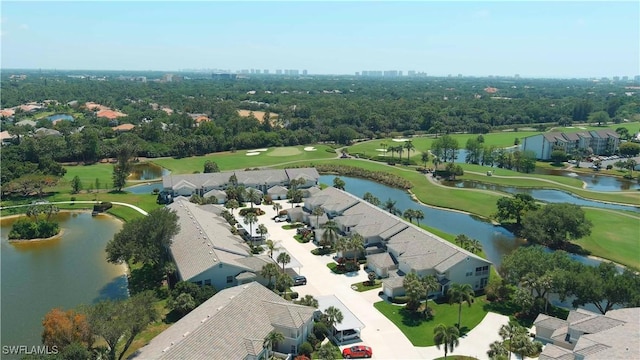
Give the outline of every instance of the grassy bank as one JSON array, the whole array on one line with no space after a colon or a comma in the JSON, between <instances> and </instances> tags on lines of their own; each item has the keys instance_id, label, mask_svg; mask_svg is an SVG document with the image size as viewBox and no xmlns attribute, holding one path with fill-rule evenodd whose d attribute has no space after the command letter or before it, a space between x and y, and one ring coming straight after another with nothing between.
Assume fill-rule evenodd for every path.
<instances>
[{"instance_id":1,"label":"grassy bank","mask_svg":"<svg viewBox=\"0 0 640 360\"><path fill-rule=\"evenodd\" d=\"M640 261L638 245L638 239L640 239L640 216L625 216L613 211L609 211L604 209L584 208L587 218L594 224L591 235L575 242L596 256L611 260L624 265L629 266L635 269L640 269Z\"/></svg>"}]
</instances>

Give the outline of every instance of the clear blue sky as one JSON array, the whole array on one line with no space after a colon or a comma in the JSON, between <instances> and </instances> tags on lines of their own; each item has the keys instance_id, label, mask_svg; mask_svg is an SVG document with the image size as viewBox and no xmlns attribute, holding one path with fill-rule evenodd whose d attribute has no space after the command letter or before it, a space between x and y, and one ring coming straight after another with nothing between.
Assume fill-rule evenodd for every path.
<instances>
[{"instance_id":1,"label":"clear blue sky","mask_svg":"<svg viewBox=\"0 0 640 360\"><path fill-rule=\"evenodd\" d=\"M307 69L310 74L350 74L364 70L417 70L433 75L459 74L480 76L520 74L529 77L575 77L640 75L640 1L616 2L480 2L339 2L292 1L288 2L115 2L61 2L1 1L1 68L85 69L90 70L157 70L168 71L191 68L244 69Z\"/></svg>"}]
</instances>

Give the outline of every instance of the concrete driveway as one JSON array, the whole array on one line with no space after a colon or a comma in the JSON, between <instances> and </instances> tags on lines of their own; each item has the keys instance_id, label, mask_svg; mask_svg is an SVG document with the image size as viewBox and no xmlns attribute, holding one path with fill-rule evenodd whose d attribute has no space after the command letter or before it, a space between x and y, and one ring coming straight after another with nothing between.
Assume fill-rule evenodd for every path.
<instances>
[{"instance_id":1,"label":"concrete driveway","mask_svg":"<svg viewBox=\"0 0 640 360\"><path fill-rule=\"evenodd\" d=\"M307 278L307 285L294 287L301 297L308 294L315 296L334 295L366 326L361 331L362 344L373 347L373 358L384 359L433 359L444 355L443 350L439 350L435 347L415 347L393 323L373 307L373 303L383 300L378 294L380 288L360 293L350 288L352 284L367 280L367 273L362 270L355 273L340 275L335 274L328 269L326 264L333 262L332 255L318 256L311 254L311 250L317 247L312 243L298 243L293 237L296 233L296 229L286 230L281 227L290 223L277 223L272 219L276 214L272 206L260 205L266 214L259 217L259 222L265 225L269 232L269 239L273 240L278 246L286 248L288 252L300 261L303 265L299 272ZM501 325L508 323L508 317L497 314L489 313L481 323L464 337L460 339L460 346L454 350L454 354L475 356L480 359L489 359L486 355L490 343L499 339L498 330ZM285 210L292 206L284 201L279 201Z\"/></svg>"}]
</instances>

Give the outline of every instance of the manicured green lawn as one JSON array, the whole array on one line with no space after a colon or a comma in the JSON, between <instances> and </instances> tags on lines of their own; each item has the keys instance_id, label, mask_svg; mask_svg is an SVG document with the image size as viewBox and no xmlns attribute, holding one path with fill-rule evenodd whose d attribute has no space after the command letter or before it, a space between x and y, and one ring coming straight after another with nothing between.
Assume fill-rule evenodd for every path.
<instances>
[{"instance_id":1,"label":"manicured green lawn","mask_svg":"<svg viewBox=\"0 0 640 360\"><path fill-rule=\"evenodd\" d=\"M593 224L592 232L590 236L581 239L576 242L594 255L605 258L640 270L640 250L638 249L640 236L640 216L624 216L617 213L602 209L584 208L587 217Z\"/></svg>"},{"instance_id":2,"label":"manicured green lawn","mask_svg":"<svg viewBox=\"0 0 640 360\"><path fill-rule=\"evenodd\" d=\"M376 279L374 283L374 285L369 285L369 281L367 279L363 282L358 282L351 285L352 287L355 286L357 292L361 292L370 290L383 287L382 286L382 284L381 280Z\"/></svg>"},{"instance_id":3,"label":"manicured green lawn","mask_svg":"<svg viewBox=\"0 0 640 360\"><path fill-rule=\"evenodd\" d=\"M448 326L457 324L458 318L458 304L438 304L432 301L429 302L429 307L434 309L434 318L427 321L421 316L406 310L403 306L395 305L385 301L374 303L374 307L384 315L398 327L411 342L415 346L419 346L423 347L435 345L433 338L433 330L438 324L442 323ZM461 330L461 335L466 334L480 323L487 313L484 307L486 300L484 296L480 297L476 297L474 302L470 308L466 303L462 305Z\"/></svg>"},{"instance_id":4,"label":"manicured green lawn","mask_svg":"<svg viewBox=\"0 0 640 360\"><path fill-rule=\"evenodd\" d=\"M221 171L267 166L285 163L294 163L300 161L308 161L318 159L336 158L336 153L333 151L329 152L330 147L325 145L315 145L315 151L304 151L305 146L300 146L280 148L272 148L255 156L247 156L247 150L240 150L236 152L224 152L198 157L194 157L179 159L169 158L153 159L153 163L171 170L173 174L185 174L203 171L205 161L209 160L217 163Z\"/></svg>"},{"instance_id":5,"label":"manicured green lawn","mask_svg":"<svg viewBox=\"0 0 640 360\"><path fill-rule=\"evenodd\" d=\"M88 190L91 185L95 189L95 181L97 177L100 182L100 189L112 189L112 185L113 164L109 164L97 163L99 164L88 165L64 166L66 173L58 186L58 191L71 191L72 188L70 184L72 179L77 175L80 179L84 190Z\"/></svg>"},{"instance_id":6,"label":"manicured green lawn","mask_svg":"<svg viewBox=\"0 0 640 360\"><path fill-rule=\"evenodd\" d=\"M448 355L446 359L449 360L477 360L477 358L473 357L458 355ZM444 357L440 357L433 360L443 360L445 359ZM444 352L444 347L443 350ZM455 352L455 349L454 350Z\"/></svg>"}]
</instances>

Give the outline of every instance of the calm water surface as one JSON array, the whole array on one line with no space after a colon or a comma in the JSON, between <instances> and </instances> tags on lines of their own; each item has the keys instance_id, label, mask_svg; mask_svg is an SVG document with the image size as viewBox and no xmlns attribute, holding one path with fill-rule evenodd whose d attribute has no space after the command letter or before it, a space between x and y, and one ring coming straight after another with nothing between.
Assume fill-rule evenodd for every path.
<instances>
[{"instance_id":1,"label":"calm water surface","mask_svg":"<svg viewBox=\"0 0 640 360\"><path fill-rule=\"evenodd\" d=\"M132 172L128 179L131 180L149 180L158 179L165 175L169 175L170 171L159 166L151 163L141 163L137 164L134 164Z\"/></svg>"},{"instance_id":2,"label":"calm water surface","mask_svg":"<svg viewBox=\"0 0 640 360\"><path fill-rule=\"evenodd\" d=\"M62 120L72 121L74 120L73 116L66 114L57 114L55 115L49 116L47 119L51 121Z\"/></svg>"},{"instance_id":3,"label":"calm water surface","mask_svg":"<svg viewBox=\"0 0 640 360\"><path fill-rule=\"evenodd\" d=\"M65 233L57 240L26 243L8 243L7 238L13 219L2 219L0 230L1 280L0 288L2 296L1 311L1 333L2 345L37 345L41 343L42 319L49 310L55 307L61 307L67 310L82 304L88 304L107 298L123 298L127 296L127 283L123 267L111 264L106 261L105 245L122 226L120 222L106 215L93 217L87 212L80 213L59 213L58 220Z\"/></svg>"}]
</instances>

